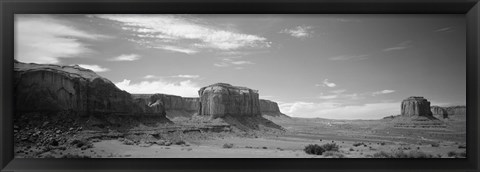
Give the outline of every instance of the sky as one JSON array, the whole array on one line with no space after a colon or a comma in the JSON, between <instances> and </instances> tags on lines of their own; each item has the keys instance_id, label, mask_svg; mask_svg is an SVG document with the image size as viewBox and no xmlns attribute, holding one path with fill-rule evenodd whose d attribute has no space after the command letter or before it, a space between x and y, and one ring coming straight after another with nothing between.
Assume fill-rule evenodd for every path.
<instances>
[{"instance_id":1,"label":"sky","mask_svg":"<svg viewBox=\"0 0 480 172\"><path fill-rule=\"evenodd\" d=\"M160 93L177 95L185 97L198 97L198 90L202 87L219 82L248 87L259 91L260 98L276 101L283 113L294 117L344 119L379 119L386 116L400 114L400 102L410 96L423 96L435 106L466 105L466 24L463 15L329 15L325 14L307 15L252 15L226 14L178 15L89 14L61 15L21 14L15 16L15 59L22 62L46 64L71 65L77 64L111 80L118 87L131 93Z\"/></svg>"}]
</instances>

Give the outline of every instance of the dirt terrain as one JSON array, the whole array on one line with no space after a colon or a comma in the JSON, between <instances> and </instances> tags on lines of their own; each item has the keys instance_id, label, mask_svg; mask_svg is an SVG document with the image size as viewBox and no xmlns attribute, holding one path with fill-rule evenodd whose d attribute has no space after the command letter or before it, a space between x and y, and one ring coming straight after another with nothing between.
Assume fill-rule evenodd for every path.
<instances>
[{"instance_id":1,"label":"dirt terrain","mask_svg":"<svg viewBox=\"0 0 480 172\"><path fill-rule=\"evenodd\" d=\"M452 119L446 122L446 128L395 128L392 124L393 119L373 120L339 120L278 117L264 116L271 121L283 127L285 131L275 130L244 131L238 124L230 124L221 120L207 122L200 119L178 121L174 123L149 123L140 119L139 122L128 127L114 127L118 125L102 126L96 125L94 118L71 120L67 118L63 120L57 116L57 121L43 117L35 118L35 122L27 122L28 130L22 129L16 130L17 142L15 150L16 157L59 158L201 158L308 158L312 157L321 158L379 158L397 153L411 153L415 156L437 158L461 158L466 156L465 122L462 118ZM321 155L307 154L304 150L306 146L311 144L334 144L338 146L338 151ZM57 124L55 128L41 127L47 121ZM37 139L33 141L32 135L36 135Z\"/></svg>"}]
</instances>

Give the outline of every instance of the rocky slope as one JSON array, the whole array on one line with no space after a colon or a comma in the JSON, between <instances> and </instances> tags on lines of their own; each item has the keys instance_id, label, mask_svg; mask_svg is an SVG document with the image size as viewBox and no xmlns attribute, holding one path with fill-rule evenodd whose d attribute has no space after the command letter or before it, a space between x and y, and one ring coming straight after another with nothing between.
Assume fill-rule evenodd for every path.
<instances>
[{"instance_id":1,"label":"rocky slope","mask_svg":"<svg viewBox=\"0 0 480 172\"><path fill-rule=\"evenodd\" d=\"M119 89L109 80L98 75L93 71L76 66L66 66L25 63L15 62L14 71L15 110L17 113L40 112L44 112L55 113L68 111L71 115L148 115L165 116L165 112L163 108L158 106L158 104L147 104L134 100L128 92Z\"/></svg>"},{"instance_id":2,"label":"rocky slope","mask_svg":"<svg viewBox=\"0 0 480 172\"><path fill-rule=\"evenodd\" d=\"M208 116L215 118L227 116L259 116L261 115L259 99L258 91L254 90L244 87L239 87L224 83L218 83L204 87L199 90L200 102L199 115Z\"/></svg>"}]
</instances>

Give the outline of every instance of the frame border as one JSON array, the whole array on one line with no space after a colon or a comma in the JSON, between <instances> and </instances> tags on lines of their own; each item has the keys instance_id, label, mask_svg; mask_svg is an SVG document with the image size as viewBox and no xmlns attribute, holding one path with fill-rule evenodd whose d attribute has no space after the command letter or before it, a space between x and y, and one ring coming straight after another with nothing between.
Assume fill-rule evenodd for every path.
<instances>
[{"instance_id":1,"label":"frame border","mask_svg":"<svg viewBox=\"0 0 480 172\"><path fill-rule=\"evenodd\" d=\"M62 0L0 0L0 17L0 52L2 56L0 63L1 68L0 101L0 171L87 171L150 171L154 170L163 171L210 171L214 170L229 171L323 171L480 171L479 165L480 121L478 117L478 112L480 92L478 75L480 39L480 6L479 0L345 0L249 0L146 0L133 1L128 0ZM58 14L73 14L138 13L149 14L158 13L235 14L240 13L263 14L285 14L289 13L306 14L463 14L466 20L467 28L467 135L467 158L463 159L257 159L253 158L245 159L118 159L13 159L13 106L12 102L13 98L12 86L13 80L14 28L13 30L14 15L19 13L37 14L41 13Z\"/></svg>"}]
</instances>

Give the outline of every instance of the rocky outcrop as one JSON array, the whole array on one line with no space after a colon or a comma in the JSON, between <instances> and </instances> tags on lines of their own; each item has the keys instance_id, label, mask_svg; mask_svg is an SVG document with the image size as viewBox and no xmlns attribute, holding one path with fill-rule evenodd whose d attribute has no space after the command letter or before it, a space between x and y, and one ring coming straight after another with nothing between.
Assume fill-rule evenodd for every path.
<instances>
[{"instance_id":1,"label":"rocky outcrop","mask_svg":"<svg viewBox=\"0 0 480 172\"><path fill-rule=\"evenodd\" d=\"M169 119L173 119L178 117L189 118L198 111L199 107L199 98L186 98L174 95L160 94L132 94L132 96L137 102L141 102L144 106L142 107L147 107L151 105L157 106L165 111L166 115Z\"/></svg>"},{"instance_id":2,"label":"rocky outcrop","mask_svg":"<svg viewBox=\"0 0 480 172\"><path fill-rule=\"evenodd\" d=\"M233 86L229 84L223 83L218 83L201 88L199 91L200 100L199 115L205 116L209 116L213 118L217 118L227 116L235 116L239 117L244 116L261 116L259 97L258 91L254 90L244 87Z\"/></svg>"},{"instance_id":3,"label":"rocky outcrop","mask_svg":"<svg viewBox=\"0 0 480 172\"><path fill-rule=\"evenodd\" d=\"M432 113L430 109L430 102L426 99L422 97L418 97L412 96L402 101L401 108L401 114L404 116L410 117L417 116L432 116Z\"/></svg>"},{"instance_id":4,"label":"rocky outcrop","mask_svg":"<svg viewBox=\"0 0 480 172\"><path fill-rule=\"evenodd\" d=\"M152 104L156 103L157 104L161 104L165 110L180 110L193 111L197 111L199 107L199 98L185 98L180 96L163 94L132 94L133 98L139 101L141 100L148 103Z\"/></svg>"},{"instance_id":5,"label":"rocky outcrop","mask_svg":"<svg viewBox=\"0 0 480 172\"><path fill-rule=\"evenodd\" d=\"M446 113L450 116L465 116L466 114L466 106L449 106L451 107L447 107L443 108L448 112Z\"/></svg>"},{"instance_id":6,"label":"rocky outcrop","mask_svg":"<svg viewBox=\"0 0 480 172\"><path fill-rule=\"evenodd\" d=\"M445 111L445 108L437 106L431 106L430 110L431 110L433 116L439 119L444 119L448 118L448 114L446 109Z\"/></svg>"},{"instance_id":7,"label":"rocky outcrop","mask_svg":"<svg viewBox=\"0 0 480 172\"><path fill-rule=\"evenodd\" d=\"M262 113L265 112L274 112L272 113L280 112L279 108L277 103L269 100L261 99L260 100L260 109Z\"/></svg>"},{"instance_id":8,"label":"rocky outcrop","mask_svg":"<svg viewBox=\"0 0 480 172\"><path fill-rule=\"evenodd\" d=\"M269 100L261 99L260 100L260 110L263 116L269 116L278 117L280 116L285 117L289 117L281 112L277 103Z\"/></svg>"},{"instance_id":9,"label":"rocky outcrop","mask_svg":"<svg viewBox=\"0 0 480 172\"><path fill-rule=\"evenodd\" d=\"M109 80L98 75L93 71L76 66L69 66L49 65L15 62L14 69L15 112L63 112L67 111L71 113L82 115L110 114L127 115L156 115L165 116L165 110L156 104L147 104L144 102L135 101L129 93L119 89Z\"/></svg>"}]
</instances>

